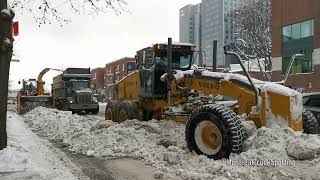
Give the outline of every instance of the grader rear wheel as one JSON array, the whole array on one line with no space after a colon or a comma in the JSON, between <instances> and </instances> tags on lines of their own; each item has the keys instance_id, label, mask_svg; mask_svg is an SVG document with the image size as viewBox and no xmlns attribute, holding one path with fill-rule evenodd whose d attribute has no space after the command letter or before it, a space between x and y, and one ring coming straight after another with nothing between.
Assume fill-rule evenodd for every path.
<instances>
[{"instance_id":1,"label":"grader rear wheel","mask_svg":"<svg viewBox=\"0 0 320 180\"><path fill-rule=\"evenodd\" d=\"M311 134L319 134L320 132L320 126L318 121L312 112L310 111L305 108L303 108L303 114L302 112L303 118L303 123L304 133Z\"/></svg>"},{"instance_id":2,"label":"grader rear wheel","mask_svg":"<svg viewBox=\"0 0 320 180\"><path fill-rule=\"evenodd\" d=\"M125 100L125 101L120 102L117 107L117 118L118 116L117 122L120 123L121 123L128 119L129 120L134 119L138 119L139 115L139 111L137 105L133 102L129 100Z\"/></svg>"},{"instance_id":3,"label":"grader rear wheel","mask_svg":"<svg viewBox=\"0 0 320 180\"><path fill-rule=\"evenodd\" d=\"M221 105L211 104L213 105L206 105L199 107L196 111L192 113L188 122L187 122L185 135L186 139L187 145L190 151L194 151L198 154L203 154L211 158L215 159L228 158L231 153L240 153L242 144L245 138L245 131L240 119L233 111L226 107Z\"/></svg>"}]
</instances>

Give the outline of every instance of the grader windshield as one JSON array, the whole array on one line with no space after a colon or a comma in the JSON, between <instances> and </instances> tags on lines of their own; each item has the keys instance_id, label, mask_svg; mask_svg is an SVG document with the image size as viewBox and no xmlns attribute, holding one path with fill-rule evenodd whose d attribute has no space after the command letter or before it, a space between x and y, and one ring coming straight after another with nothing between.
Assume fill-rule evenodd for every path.
<instances>
[{"instance_id":1,"label":"grader windshield","mask_svg":"<svg viewBox=\"0 0 320 180\"><path fill-rule=\"evenodd\" d=\"M191 68L194 50L194 46L190 44L180 44L176 43L178 44L173 44L172 55L172 68L174 69L183 70L187 70ZM167 45L165 44L159 44L154 47L156 47L155 54L155 60L156 64L160 64L166 66L168 65L167 50Z\"/></svg>"}]
</instances>

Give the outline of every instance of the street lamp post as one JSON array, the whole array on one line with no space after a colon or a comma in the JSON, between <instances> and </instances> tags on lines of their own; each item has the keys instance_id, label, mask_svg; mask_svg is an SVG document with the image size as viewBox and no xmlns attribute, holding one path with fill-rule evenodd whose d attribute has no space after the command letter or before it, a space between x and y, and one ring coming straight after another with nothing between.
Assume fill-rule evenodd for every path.
<instances>
[{"instance_id":1,"label":"street lamp post","mask_svg":"<svg viewBox=\"0 0 320 180\"><path fill-rule=\"evenodd\" d=\"M10 64L11 59L12 55L13 40L12 33L12 20L14 16L14 12L8 8L7 1L8 0L0 0L0 150L6 148L7 144L6 121L7 117L7 106L8 88L8 84Z\"/></svg>"}]
</instances>

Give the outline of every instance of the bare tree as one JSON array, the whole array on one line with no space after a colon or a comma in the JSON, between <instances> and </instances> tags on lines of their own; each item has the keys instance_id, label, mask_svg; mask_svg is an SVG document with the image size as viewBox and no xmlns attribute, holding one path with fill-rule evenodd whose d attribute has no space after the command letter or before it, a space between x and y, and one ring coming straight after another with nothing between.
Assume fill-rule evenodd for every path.
<instances>
[{"instance_id":1,"label":"bare tree","mask_svg":"<svg viewBox=\"0 0 320 180\"><path fill-rule=\"evenodd\" d=\"M271 0L253 0L252 2L237 11L234 23L235 31L235 43L234 50L241 54L241 56L247 60L257 64L260 70L260 79L266 80L270 80L271 76L270 72L272 67L271 54Z\"/></svg>"},{"instance_id":2,"label":"bare tree","mask_svg":"<svg viewBox=\"0 0 320 180\"><path fill-rule=\"evenodd\" d=\"M14 10L19 13L29 13L33 16L35 21L40 25L43 24L59 23L60 25L70 22L70 18L64 14L71 9L73 13L81 14L82 13L93 15L106 12L107 10L111 10L118 14L124 11L127 4L126 0L81 0L83 1L75 0L9 0L9 3ZM8 6L7 0L0 0L0 150L6 148L7 144L6 122L7 110L8 86L10 63L12 56L13 42L11 25L12 27L12 20L14 16L14 12Z\"/></svg>"},{"instance_id":3,"label":"bare tree","mask_svg":"<svg viewBox=\"0 0 320 180\"><path fill-rule=\"evenodd\" d=\"M24 13L28 13L32 15L34 19L39 25L44 24L50 24L54 22L58 22L61 26L62 25L71 21L70 17L65 16L66 12L70 11L76 14L84 13L88 15L96 15L100 13L105 13L110 10L117 14L121 14L122 12L126 12L127 0L81 0L83 1L75 0L31 0L33 1L27 0L8 0L11 1L12 7L15 11L18 11Z\"/></svg>"}]
</instances>

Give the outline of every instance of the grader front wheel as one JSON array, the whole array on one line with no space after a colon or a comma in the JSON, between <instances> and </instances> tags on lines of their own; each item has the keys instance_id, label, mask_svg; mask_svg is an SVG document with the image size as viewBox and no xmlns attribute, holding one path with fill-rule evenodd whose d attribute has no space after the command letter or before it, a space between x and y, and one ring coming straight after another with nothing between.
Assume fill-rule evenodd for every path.
<instances>
[{"instance_id":1,"label":"grader front wheel","mask_svg":"<svg viewBox=\"0 0 320 180\"><path fill-rule=\"evenodd\" d=\"M242 144L245 138L245 133L244 128L239 117L231 110L225 106L212 104L213 105L206 105L199 107L196 111L192 113L188 122L187 122L185 135L186 139L187 145L190 151L194 151L198 154L203 154L211 158L215 159L228 158L231 153L240 153Z\"/></svg>"},{"instance_id":2,"label":"grader front wheel","mask_svg":"<svg viewBox=\"0 0 320 180\"><path fill-rule=\"evenodd\" d=\"M117 122L116 110L116 106L109 100L107 100L107 103L105 113L105 120L113 120L111 121Z\"/></svg>"}]
</instances>

